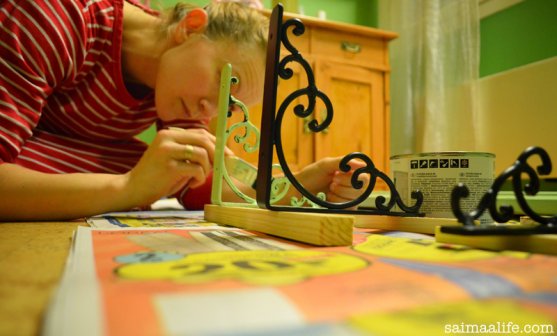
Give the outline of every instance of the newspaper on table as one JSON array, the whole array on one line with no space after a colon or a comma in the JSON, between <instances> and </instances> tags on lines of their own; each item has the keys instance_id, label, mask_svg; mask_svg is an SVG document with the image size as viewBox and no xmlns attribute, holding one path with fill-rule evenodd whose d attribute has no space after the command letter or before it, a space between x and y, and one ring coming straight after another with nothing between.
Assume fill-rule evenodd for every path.
<instances>
[{"instance_id":1,"label":"newspaper on table","mask_svg":"<svg viewBox=\"0 0 557 336\"><path fill-rule=\"evenodd\" d=\"M204 218L204 211L170 210L162 210L160 211L140 211L118 212L113 212L87 218L86 220L89 225L94 228L106 229L125 228L155 228L168 227L192 229L199 228L216 228L223 227L218 224L206 221Z\"/></svg>"},{"instance_id":2,"label":"newspaper on table","mask_svg":"<svg viewBox=\"0 0 557 336\"><path fill-rule=\"evenodd\" d=\"M96 229L79 226L59 289L47 313L44 329L44 335L380 335L426 334L431 335L485 330L494 333L494 328L536 326L539 330L554 334L557 318L557 257L515 252L494 252L472 249L462 246L436 243L431 237L422 235L402 236L395 234L379 234L364 230L355 230L353 247L315 247L242 230L224 230L220 228Z\"/></svg>"}]
</instances>

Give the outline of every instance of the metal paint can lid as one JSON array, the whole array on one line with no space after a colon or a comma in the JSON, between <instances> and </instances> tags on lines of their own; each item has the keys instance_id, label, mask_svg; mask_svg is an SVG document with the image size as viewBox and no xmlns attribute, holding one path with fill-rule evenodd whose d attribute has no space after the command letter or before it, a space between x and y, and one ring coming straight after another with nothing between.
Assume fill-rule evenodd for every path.
<instances>
[{"instance_id":1,"label":"metal paint can lid","mask_svg":"<svg viewBox=\"0 0 557 336\"><path fill-rule=\"evenodd\" d=\"M430 157L436 157L443 156L441 157L448 156L446 157L453 156L463 156L484 157L495 158L495 153L483 152L459 151L443 151L441 152L428 152L409 154L403 154L391 156L389 160L403 159L401 158Z\"/></svg>"}]
</instances>

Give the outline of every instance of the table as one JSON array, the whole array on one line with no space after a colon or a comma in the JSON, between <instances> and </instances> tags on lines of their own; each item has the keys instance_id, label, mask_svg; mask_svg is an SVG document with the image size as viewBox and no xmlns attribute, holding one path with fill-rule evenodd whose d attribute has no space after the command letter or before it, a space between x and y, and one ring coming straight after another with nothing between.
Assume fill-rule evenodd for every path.
<instances>
[{"instance_id":1,"label":"table","mask_svg":"<svg viewBox=\"0 0 557 336\"><path fill-rule=\"evenodd\" d=\"M0 223L0 335L35 335L40 333L42 320L49 301L56 288L63 271L70 246L73 232L80 225L86 225L84 221L66 222Z\"/></svg>"},{"instance_id":2,"label":"table","mask_svg":"<svg viewBox=\"0 0 557 336\"><path fill-rule=\"evenodd\" d=\"M276 287L267 285L262 287L253 283L242 283L241 279L214 279L204 283L164 282L178 289L187 289L191 298L196 295L197 289L202 288L205 294L225 296L247 290L255 294L274 288L278 296L296 298L298 290L316 288L315 292L307 291L303 294L312 296L306 303L324 299L322 294L334 288L348 294L345 304L337 303L338 308L355 302L363 306L350 322L352 326L390 332L394 326L404 326L430 334L441 334L447 328L461 328L462 324L494 326L493 319L520 327L536 321L538 327L555 329L557 318L557 297L555 257L515 254L488 259L474 253L472 261L465 261L456 268L450 263L426 260L431 256L423 254L418 259L406 249L410 246L416 246L415 252L426 249L423 241L400 244L396 243L387 235L376 235L373 241L355 243L354 247L308 248L315 252L347 257L365 257L370 263L343 275L343 281L328 281L324 278L314 277L310 287L301 287L303 281ZM2 254L0 261L0 335L35 335L41 333L43 320L48 304L58 285L70 250L72 234L79 226L89 226L83 221L68 222L18 223L0 223L0 247ZM113 271L101 267L101 283L111 294L107 297L116 298L126 291L120 291L121 282L114 283L108 277ZM157 247L137 238L131 239L144 247L115 245L119 249L126 248L121 255L130 256L128 249L143 251L148 245L155 251ZM400 313L389 308L389 300L399 298ZM187 239L190 235L169 229L165 234L168 239L168 233ZM366 294L363 290L374 292L370 301L362 301L357 298ZM391 252L404 252L413 258L396 258ZM378 253L387 242L393 248L383 254ZM228 290L224 292L215 291L219 283L225 284ZM316 312L317 321L329 313L325 310ZM199 244L179 245L193 251ZM411 282L417 291L409 292ZM449 301L443 302L443 297L433 297L446 295ZM447 251L448 246L444 246L439 253ZM510 267L509 262L515 262L517 267ZM540 319L534 313L543 314L544 318ZM457 248L452 250L457 253L464 250ZM319 324L307 330L323 327ZM103 245L112 250L114 245ZM287 254L295 251L278 251ZM103 262L113 262L110 257Z\"/></svg>"}]
</instances>

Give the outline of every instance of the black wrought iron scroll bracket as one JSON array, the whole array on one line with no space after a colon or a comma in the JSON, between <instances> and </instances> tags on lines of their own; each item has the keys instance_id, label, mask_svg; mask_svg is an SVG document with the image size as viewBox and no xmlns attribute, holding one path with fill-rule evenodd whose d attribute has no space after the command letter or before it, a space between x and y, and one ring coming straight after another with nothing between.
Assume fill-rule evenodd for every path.
<instances>
[{"instance_id":1,"label":"black wrought iron scroll bracket","mask_svg":"<svg viewBox=\"0 0 557 336\"><path fill-rule=\"evenodd\" d=\"M557 233L557 214L553 216L542 216L536 213L528 204L525 195L536 195L540 188L540 180L538 175L550 175L552 164L548 154L542 147L530 147L522 152L514 164L501 173L494 181L491 187L481 199L476 209L466 213L460 208L461 200L469 196L469 189L464 185L460 184L454 188L451 194L451 205L453 213L459 222L464 224L460 227L442 227L441 232L470 235L511 235ZM513 190L517 203L525 214L538 224L534 225L486 225L480 226L473 224L485 211L489 212L494 221L501 223L506 223L514 218L514 208L509 205L502 205L497 209L496 199L504 183L507 179L512 179ZM528 164L528 159L538 155L542 163L535 169ZM522 178L525 174L529 181L523 185Z\"/></svg>"},{"instance_id":2,"label":"black wrought iron scroll bracket","mask_svg":"<svg viewBox=\"0 0 557 336\"><path fill-rule=\"evenodd\" d=\"M273 210L315 212L349 213L403 216L423 216L419 211L424 196L417 190L410 195L416 202L410 206L404 204L394 184L388 176L376 168L372 160L363 153L355 152L345 155L339 165L339 169L345 173L351 170L350 161L356 159L364 162L365 166L354 170L351 180L352 187L362 191L356 199L340 203L330 202L310 192L294 176L285 157L282 144L282 121L287 110L292 111L298 118L311 118L318 100L326 106L326 117L320 122L314 119L309 122L308 127L313 133L324 131L333 121L333 106L327 95L317 88L312 68L290 41L288 33L299 36L304 33L305 27L299 19L289 19L283 23L283 7L279 4L274 9L271 16L267 54L261 132L257 184L257 202L260 207ZM275 150L283 174L300 194L314 205L310 207L282 206L271 203L273 154ZM301 66L307 78L307 87L299 89L287 96L277 109L277 90L279 77L285 81L293 77L292 62ZM375 199L375 208L352 210L368 198L376 185L377 179L383 180L389 189L390 195L388 203L386 197L380 196ZM362 174L369 174L369 183L365 188L360 178ZM280 60L281 44L289 53ZM308 106L296 103L299 97L305 97ZM400 210L394 210L396 205Z\"/></svg>"}]
</instances>

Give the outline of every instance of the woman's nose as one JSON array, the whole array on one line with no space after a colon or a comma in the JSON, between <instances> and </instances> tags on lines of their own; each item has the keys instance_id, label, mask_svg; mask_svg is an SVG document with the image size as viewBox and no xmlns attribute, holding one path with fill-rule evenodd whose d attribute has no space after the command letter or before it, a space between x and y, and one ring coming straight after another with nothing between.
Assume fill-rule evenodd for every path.
<instances>
[{"instance_id":1,"label":"woman's nose","mask_svg":"<svg viewBox=\"0 0 557 336\"><path fill-rule=\"evenodd\" d=\"M205 118L211 118L217 115L217 104L213 103L207 99L201 99L199 102L199 111L198 111L200 115L201 116Z\"/></svg>"}]
</instances>

